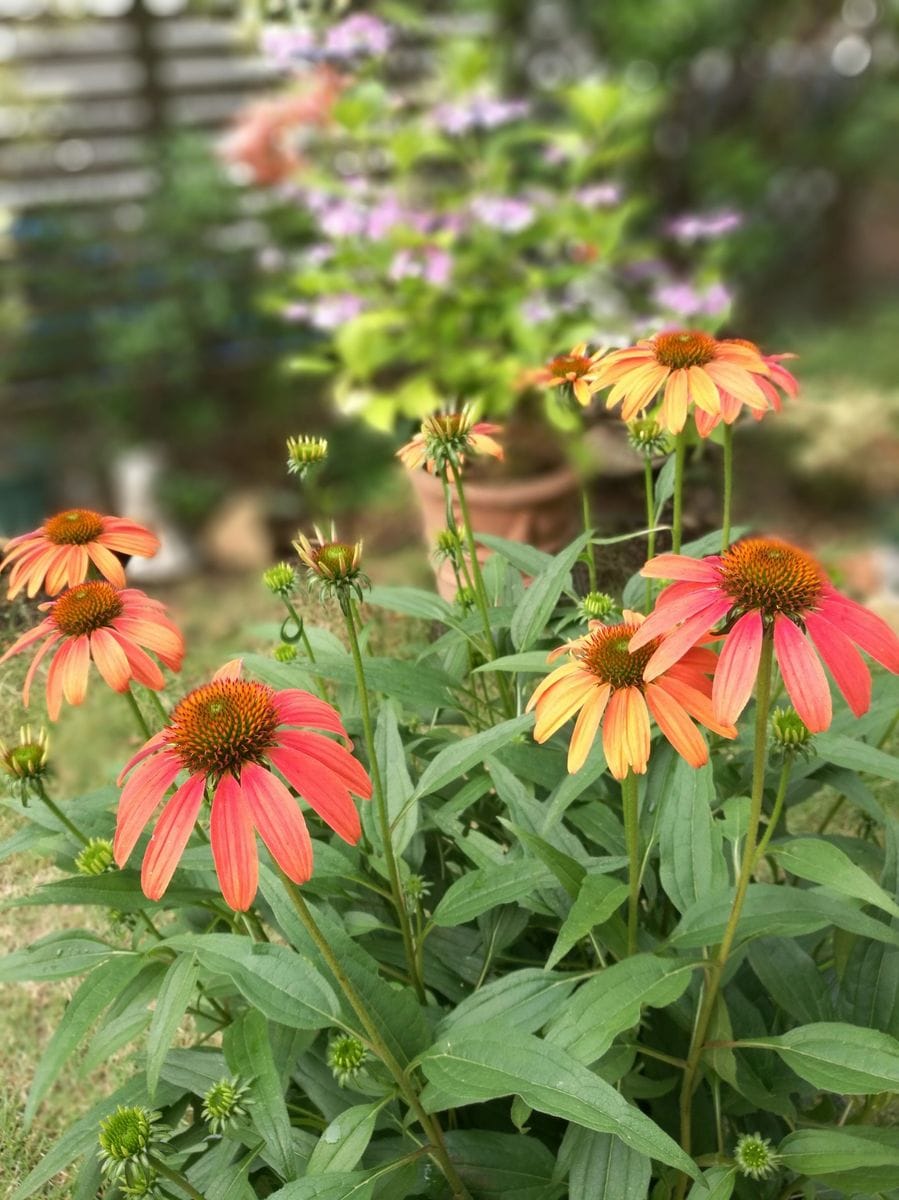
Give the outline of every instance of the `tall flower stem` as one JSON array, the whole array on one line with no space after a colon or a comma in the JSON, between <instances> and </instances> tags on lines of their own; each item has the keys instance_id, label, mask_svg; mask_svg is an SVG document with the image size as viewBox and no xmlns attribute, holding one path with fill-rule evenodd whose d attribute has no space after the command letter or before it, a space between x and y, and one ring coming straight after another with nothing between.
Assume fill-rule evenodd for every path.
<instances>
[{"instance_id":1,"label":"tall flower stem","mask_svg":"<svg viewBox=\"0 0 899 1200\"><path fill-rule=\"evenodd\" d=\"M773 808L764 834L759 843L755 855L755 867L761 862L778 824L784 803L792 765L792 758L791 754L786 754L782 766Z\"/></svg>"},{"instance_id":2,"label":"tall flower stem","mask_svg":"<svg viewBox=\"0 0 899 1200\"><path fill-rule=\"evenodd\" d=\"M584 554L584 559L588 572L589 590L593 592L597 591L597 578L596 563L592 540L593 530L589 492L587 486L582 484L580 488L584 531L587 538Z\"/></svg>"},{"instance_id":3,"label":"tall flower stem","mask_svg":"<svg viewBox=\"0 0 899 1200\"><path fill-rule=\"evenodd\" d=\"M194 1200L205 1200L203 1194L195 1188L183 1174L171 1168L155 1155L149 1155L148 1160L152 1168L156 1170L158 1174L179 1188Z\"/></svg>"},{"instance_id":4,"label":"tall flower stem","mask_svg":"<svg viewBox=\"0 0 899 1200\"><path fill-rule=\"evenodd\" d=\"M683 488L687 438L686 430L682 430L675 438L675 471L673 495L672 546L673 553L680 553L682 538L683 508Z\"/></svg>"},{"instance_id":5,"label":"tall flower stem","mask_svg":"<svg viewBox=\"0 0 899 1200\"><path fill-rule=\"evenodd\" d=\"M721 549L722 553L727 550L730 544L731 517L733 488L733 464L734 430L733 425L724 423L723 428L723 494L722 517L722 534Z\"/></svg>"},{"instance_id":6,"label":"tall flower stem","mask_svg":"<svg viewBox=\"0 0 899 1200\"><path fill-rule=\"evenodd\" d=\"M647 548L646 553L647 561L654 557L656 536L655 531L655 513L653 468L651 458L647 455L644 459L644 486L646 510L647 532ZM653 584L652 579L647 579L645 591L645 607L648 614L652 606Z\"/></svg>"},{"instance_id":7,"label":"tall flower stem","mask_svg":"<svg viewBox=\"0 0 899 1200\"><path fill-rule=\"evenodd\" d=\"M89 844L89 839L81 831L62 811L59 807L49 796L46 791L42 780L38 778L33 781L37 794L45 806L69 831L79 841L85 846Z\"/></svg>"},{"instance_id":8,"label":"tall flower stem","mask_svg":"<svg viewBox=\"0 0 899 1200\"><path fill-rule=\"evenodd\" d=\"M628 909L627 932L628 955L633 955L637 949L637 940L640 882L638 783L636 775L629 769L621 784L623 815L628 861Z\"/></svg>"},{"instance_id":9,"label":"tall flower stem","mask_svg":"<svg viewBox=\"0 0 899 1200\"><path fill-rule=\"evenodd\" d=\"M692 1136L692 1100L706 1037L720 989L722 977L732 948L752 874L757 861L758 836L761 819L767 760L767 739L772 679L773 647L773 632L769 629L764 633L756 687L756 716L750 814L734 899L722 940L714 957L709 964L703 995L694 1028L683 1080L680 1104L681 1144L686 1153L691 1154ZM681 1176L676 1197L681 1200L686 1192L687 1176Z\"/></svg>"},{"instance_id":10,"label":"tall flower stem","mask_svg":"<svg viewBox=\"0 0 899 1200\"><path fill-rule=\"evenodd\" d=\"M357 1017L373 1051L381 1060L394 1079L399 1090L431 1144L430 1153L437 1163L452 1189L454 1200L471 1200L470 1194L458 1174L448 1154L438 1119L425 1111L415 1085L384 1041L376 1022L369 1013L362 998L346 974L302 896L300 889L279 870L284 888L300 920Z\"/></svg>"},{"instance_id":11,"label":"tall flower stem","mask_svg":"<svg viewBox=\"0 0 899 1200\"><path fill-rule=\"evenodd\" d=\"M490 621L488 598L479 562L471 517L459 467L454 461L451 466L467 545L469 552L469 565L477 606L483 622L486 641L492 660L499 656ZM514 702L508 681L503 674L498 673L498 683L504 706L508 714L512 715L515 710Z\"/></svg>"},{"instance_id":12,"label":"tall flower stem","mask_svg":"<svg viewBox=\"0 0 899 1200\"><path fill-rule=\"evenodd\" d=\"M129 687L122 693L126 700L142 733L148 739L153 736L152 732L144 716L130 687Z\"/></svg>"},{"instance_id":13,"label":"tall flower stem","mask_svg":"<svg viewBox=\"0 0 899 1200\"><path fill-rule=\"evenodd\" d=\"M399 923L411 980L420 1001L425 999L424 985L418 971L418 959L416 954L397 861L393 847L387 799L376 751L373 726L353 604L349 602L343 610L354 664L364 737L369 761L377 817L394 905Z\"/></svg>"}]
</instances>

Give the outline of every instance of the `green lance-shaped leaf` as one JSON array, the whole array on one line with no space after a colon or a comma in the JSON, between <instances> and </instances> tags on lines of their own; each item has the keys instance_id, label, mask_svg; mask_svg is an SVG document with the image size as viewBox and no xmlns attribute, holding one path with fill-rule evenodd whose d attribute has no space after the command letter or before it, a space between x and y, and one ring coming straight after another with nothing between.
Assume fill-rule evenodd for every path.
<instances>
[{"instance_id":1,"label":"green lance-shaped leaf","mask_svg":"<svg viewBox=\"0 0 899 1200\"><path fill-rule=\"evenodd\" d=\"M483 986L460 1003L437 1027L436 1036L443 1037L462 1028L478 1028L488 1022L501 1022L504 1026L528 1033L537 1031L558 1012L576 985L578 976L534 968L525 968L510 973Z\"/></svg>"},{"instance_id":2,"label":"green lance-shaped leaf","mask_svg":"<svg viewBox=\"0 0 899 1200\"><path fill-rule=\"evenodd\" d=\"M899 1091L899 1041L882 1032L838 1022L821 1022L797 1027L779 1036L753 1039L745 1044L772 1048L803 1079L820 1089L846 1095L862 1095Z\"/></svg>"},{"instance_id":3,"label":"green lance-shaped leaf","mask_svg":"<svg viewBox=\"0 0 899 1200\"><path fill-rule=\"evenodd\" d=\"M453 926L462 924L501 904L513 903L521 900L552 881L551 874L530 860L518 860L513 862L471 870L451 885L435 909L433 919L437 926Z\"/></svg>"},{"instance_id":4,"label":"green lance-shaped leaf","mask_svg":"<svg viewBox=\"0 0 899 1200\"><path fill-rule=\"evenodd\" d=\"M562 592L569 583L572 568L586 545L587 535L583 534L556 556L550 565L543 570L534 580L515 610L510 627L513 644L518 651L528 649L542 634Z\"/></svg>"},{"instance_id":5,"label":"green lance-shaped leaf","mask_svg":"<svg viewBox=\"0 0 899 1200\"><path fill-rule=\"evenodd\" d=\"M250 1009L226 1029L223 1040L224 1051L230 1070L249 1082L249 1094L252 1100L252 1123L265 1142L265 1156L283 1180L296 1179L297 1165L291 1135L291 1124L282 1089L279 1070L275 1062L269 1038L266 1020L260 1012Z\"/></svg>"},{"instance_id":6,"label":"green lance-shaped leaf","mask_svg":"<svg viewBox=\"0 0 899 1200\"><path fill-rule=\"evenodd\" d=\"M646 1200L652 1171L650 1159L625 1144L616 1137L571 1124L566 1131L559 1154L559 1166L568 1170L569 1180L569 1200L595 1200L600 1197L613 1197L617 1200Z\"/></svg>"},{"instance_id":7,"label":"green lance-shaped leaf","mask_svg":"<svg viewBox=\"0 0 899 1200\"><path fill-rule=\"evenodd\" d=\"M660 821L660 877L663 888L679 912L683 913L697 900L727 886L728 874L723 852L723 841L721 831L712 814L715 791L711 762L696 770L678 755L665 792Z\"/></svg>"},{"instance_id":8,"label":"green lance-shaped leaf","mask_svg":"<svg viewBox=\"0 0 899 1200\"><path fill-rule=\"evenodd\" d=\"M808 1129L791 1133L780 1144L778 1152L785 1167L800 1174L824 1181L830 1187L837 1188L849 1195L879 1193L893 1187L899 1174L899 1129L867 1126L854 1126L850 1128Z\"/></svg>"},{"instance_id":9,"label":"green lance-shaped leaf","mask_svg":"<svg viewBox=\"0 0 899 1200\"><path fill-rule=\"evenodd\" d=\"M378 1113L383 1105L382 1101L369 1104L351 1106L338 1115L322 1133L309 1159L306 1170L308 1176L329 1174L351 1171L355 1168L367 1148L375 1127Z\"/></svg>"},{"instance_id":10,"label":"green lance-shaped leaf","mask_svg":"<svg viewBox=\"0 0 899 1200\"><path fill-rule=\"evenodd\" d=\"M580 940L588 935L594 927L607 921L627 897L628 891L627 885L606 875L587 875L583 879L577 896L561 928L546 963L547 970L552 969Z\"/></svg>"},{"instance_id":11,"label":"green lance-shaped leaf","mask_svg":"<svg viewBox=\"0 0 899 1200\"><path fill-rule=\"evenodd\" d=\"M193 995L196 986L198 971L196 955L186 954L178 957L169 968L162 982L148 1033L146 1073L149 1097L152 1103L163 1063Z\"/></svg>"},{"instance_id":12,"label":"green lance-shaped leaf","mask_svg":"<svg viewBox=\"0 0 899 1200\"><path fill-rule=\"evenodd\" d=\"M860 867L842 850L830 843L817 838L798 838L770 847L769 851L786 871L803 879L825 885L832 890L873 905L893 916L899 916L899 905Z\"/></svg>"},{"instance_id":13,"label":"green lance-shaped leaf","mask_svg":"<svg viewBox=\"0 0 899 1200\"><path fill-rule=\"evenodd\" d=\"M414 794L416 799L432 794L462 775L473 767L482 763L485 757L511 742L533 724L533 715L525 715L501 723L481 732L454 742L439 752L424 771Z\"/></svg>"},{"instance_id":14,"label":"green lance-shaped leaf","mask_svg":"<svg viewBox=\"0 0 899 1200\"><path fill-rule=\"evenodd\" d=\"M696 1177L696 1165L665 1132L640 1111L630 1106L616 1090L560 1048L530 1035L518 1033L501 1026L462 1031L436 1044L419 1059L428 1082L422 1097L430 1112L517 1094L531 1108L616 1137L636 1151L666 1163Z\"/></svg>"}]
</instances>

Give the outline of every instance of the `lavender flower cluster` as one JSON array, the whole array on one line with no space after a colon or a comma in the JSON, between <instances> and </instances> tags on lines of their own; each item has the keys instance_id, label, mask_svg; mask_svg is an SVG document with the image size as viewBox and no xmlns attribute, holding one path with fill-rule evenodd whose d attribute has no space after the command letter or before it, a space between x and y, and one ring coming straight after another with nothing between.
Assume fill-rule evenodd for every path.
<instances>
[{"instance_id":1,"label":"lavender flower cluster","mask_svg":"<svg viewBox=\"0 0 899 1200\"><path fill-rule=\"evenodd\" d=\"M492 130L527 116L530 111L530 104L525 100L499 98L483 92L477 92L456 101L442 103L433 110L432 116L439 129L452 136L460 136L477 130Z\"/></svg>"},{"instance_id":2,"label":"lavender flower cluster","mask_svg":"<svg viewBox=\"0 0 899 1200\"><path fill-rule=\"evenodd\" d=\"M310 26L272 26L264 31L261 41L262 53L279 69L290 70L325 61L347 63L362 58L378 58L384 56L390 48L393 38L391 27L373 14L359 13L347 17L320 34Z\"/></svg>"}]
</instances>

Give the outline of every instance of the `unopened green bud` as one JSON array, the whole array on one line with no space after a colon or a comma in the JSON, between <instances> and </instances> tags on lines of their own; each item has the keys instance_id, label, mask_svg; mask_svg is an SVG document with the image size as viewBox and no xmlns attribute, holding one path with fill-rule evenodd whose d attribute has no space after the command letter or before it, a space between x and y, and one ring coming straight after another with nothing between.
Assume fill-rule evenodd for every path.
<instances>
[{"instance_id":1,"label":"unopened green bud","mask_svg":"<svg viewBox=\"0 0 899 1200\"><path fill-rule=\"evenodd\" d=\"M670 441L667 433L657 421L650 419L639 419L629 423L627 427L630 445L635 451L648 458L655 457L669 452L670 447Z\"/></svg>"},{"instance_id":2,"label":"unopened green bud","mask_svg":"<svg viewBox=\"0 0 899 1200\"><path fill-rule=\"evenodd\" d=\"M294 568L286 562L280 562L263 572L262 580L264 584L274 595L285 596L291 595L295 589L297 580Z\"/></svg>"},{"instance_id":3,"label":"unopened green bud","mask_svg":"<svg viewBox=\"0 0 899 1200\"><path fill-rule=\"evenodd\" d=\"M129 1164L125 1169L123 1176L117 1180L118 1190L126 1200L155 1200L165 1195L160 1186L158 1172L152 1167Z\"/></svg>"},{"instance_id":4,"label":"unopened green bud","mask_svg":"<svg viewBox=\"0 0 899 1200\"><path fill-rule=\"evenodd\" d=\"M456 605L466 612L470 611L475 607L477 600L473 588L465 586L458 589L455 596L455 601Z\"/></svg>"},{"instance_id":5,"label":"unopened green bud","mask_svg":"<svg viewBox=\"0 0 899 1200\"><path fill-rule=\"evenodd\" d=\"M787 706L775 708L771 716L771 733L775 748L784 754L809 754L813 739L810 732L794 708Z\"/></svg>"},{"instance_id":6,"label":"unopened green bud","mask_svg":"<svg viewBox=\"0 0 899 1200\"><path fill-rule=\"evenodd\" d=\"M205 1093L202 1108L202 1115L212 1131L219 1134L231 1127L247 1116L247 1094L249 1085L236 1078L222 1078Z\"/></svg>"},{"instance_id":7,"label":"unopened green bud","mask_svg":"<svg viewBox=\"0 0 899 1200\"><path fill-rule=\"evenodd\" d=\"M114 858L112 841L102 838L91 838L77 856L75 860L76 869L81 875L90 876L100 876L112 867Z\"/></svg>"},{"instance_id":8,"label":"unopened green bud","mask_svg":"<svg viewBox=\"0 0 899 1200\"><path fill-rule=\"evenodd\" d=\"M298 437L287 439L287 448L288 452L287 467L289 473L299 475L300 479L304 478L309 469L322 463L326 460L328 451L328 443L326 439L303 435Z\"/></svg>"},{"instance_id":9,"label":"unopened green bud","mask_svg":"<svg viewBox=\"0 0 899 1200\"><path fill-rule=\"evenodd\" d=\"M617 609L617 603L610 594L598 592L589 592L581 599L581 612L587 620L603 620L615 613Z\"/></svg>"},{"instance_id":10,"label":"unopened green bud","mask_svg":"<svg viewBox=\"0 0 899 1200\"><path fill-rule=\"evenodd\" d=\"M30 724L19 728L19 745L8 747L0 741L0 768L14 778L21 780L39 778L47 773L49 747L47 730L41 729L34 736Z\"/></svg>"},{"instance_id":11,"label":"unopened green bud","mask_svg":"<svg viewBox=\"0 0 899 1200\"><path fill-rule=\"evenodd\" d=\"M326 1061L340 1086L344 1087L357 1076L363 1065L367 1055L365 1047L361 1041L353 1035L339 1034L332 1039L328 1047Z\"/></svg>"},{"instance_id":12,"label":"unopened green bud","mask_svg":"<svg viewBox=\"0 0 899 1200\"><path fill-rule=\"evenodd\" d=\"M770 1139L763 1138L759 1132L751 1135L747 1134L741 1135L735 1147L734 1158L737 1169L742 1175L755 1180L765 1179L776 1171L780 1157L772 1150Z\"/></svg>"},{"instance_id":13,"label":"unopened green bud","mask_svg":"<svg viewBox=\"0 0 899 1200\"><path fill-rule=\"evenodd\" d=\"M282 663L288 663L294 661L297 657L297 652L296 648L293 644L285 643L281 643L273 650L273 657L278 661Z\"/></svg>"},{"instance_id":14,"label":"unopened green bud","mask_svg":"<svg viewBox=\"0 0 899 1200\"><path fill-rule=\"evenodd\" d=\"M107 1178L116 1179L124 1175L130 1165L144 1168L149 1167L149 1153L162 1130L152 1128L161 1119L161 1114L139 1106L119 1106L114 1113L100 1121L100 1128L98 1136L101 1167Z\"/></svg>"}]
</instances>

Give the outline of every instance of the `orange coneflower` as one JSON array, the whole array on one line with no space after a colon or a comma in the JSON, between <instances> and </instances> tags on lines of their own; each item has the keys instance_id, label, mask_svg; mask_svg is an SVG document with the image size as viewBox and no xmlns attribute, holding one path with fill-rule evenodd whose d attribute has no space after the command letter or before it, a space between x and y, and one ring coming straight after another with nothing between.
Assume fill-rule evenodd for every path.
<instances>
[{"instance_id":1,"label":"orange coneflower","mask_svg":"<svg viewBox=\"0 0 899 1200\"><path fill-rule=\"evenodd\" d=\"M736 721L748 701L757 678L764 633L772 633L774 652L790 701L811 733L827 730L832 717L831 693L818 654L829 668L837 685L856 717L869 709L872 678L856 646L892 672L899 672L899 639L882 619L836 590L817 561L803 550L776 538L749 538L733 545L721 555L699 560L667 553L651 559L640 572L646 577L677 580L660 594L654 610L629 643L634 651L645 654L652 640L661 636L646 664L646 678L653 681L701 633L722 620L728 622L712 692L715 714L719 721Z\"/></svg>"},{"instance_id":2,"label":"orange coneflower","mask_svg":"<svg viewBox=\"0 0 899 1200\"><path fill-rule=\"evenodd\" d=\"M795 399L800 388L795 375L780 364L785 360L797 357L793 353L766 354L754 343L744 339L724 339L727 344L746 347L752 351L759 354L769 369L769 376L755 376L755 381L769 400L770 409L751 409L752 416L758 421L764 417L767 411L779 412L783 409L779 388L788 396ZM738 398L726 391L721 393L721 411L716 416L697 408L694 413L698 433L703 438L707 437L722 420L727 424L732 424L740 414L744 403Z\"/></svg>"},{"instance_id":3,"label":"orange coneflower","mask_svg":"<svg viewBox=\"0 0 899 1200\"><path fill-rule=\"evenodd\" d=\"M733 726L716 720L712 711L710 675L718 662L715 653L695 644L705 634L703 630L667 670L646 684L643 669L663 639L657 638L635 652L628 647L644 620L642 614L625 610L623 623L609 626L590 621L588 634L559 648L550 655L551 661L568 651L569 661L546 677L531 695L527 709L536 709L535 741L544 742L572 717L578 714L569 745L567 770L572 774L582 767L602 722L603 749L610 771L616 779L624 779L630 768L636 774L646 773L650 751L650 713L669 742L695 768L708 761L708 746L691 717L725 738L737 736Z\"/></svg>"},{"instance_id":4,"label":"orange coneflower","mask_svg":"<svg viewBox=\"0 0 899 1200\"><path fill-rule=\"evenodd\" d=\"M103 515L87 509L72 509L61 512L50 518L38 529L11 539L7 544L0 571L11 565L8 596L12 600L24 587L31 598L42 588L50 595L55 595L65 587L73 587L85 579L92 564L107 579L118 587L125 587L125 575L117 554L151 557L158 551L160 543L157 537L144 527L128 519Z\"/></svg>"},{"instance_id":5,"label":"orange coneflower","mask_svg":"<svg viewBox=\"0 0 899 1200\"><path fill-rule=\"evenodd\" d=\"M182 771L188 774L161 811L143 861L141 883L146 896L158 900L165 892L194 827L208 786L211 798L209 830L212 853L223 896L230 906L240 912L251 906L258 886L257 832L284 873L297 884L307 881L312 874L313 856L310 836L300 807L274 770L284 778L337 834L353 845L361 834L359 815L350 793L369 799L372 789L368 774L347 748L323 734L334 733L351 745L336 709L307 692L295 689L279 690L240 678L241 663L235 660L217 672L212 681L193 690L174 708L168 725L146 743L121 772L119 783L129 775L120 799L114 843L115 863L123 867L161 800Z\"/></svg>"},{"instance_id":6,"label":"orange coneflower","mask_svg":"<svg viewBox=\"0 0 899 1200\"><path fill-rule=\"evenodd\" d=\"M558 355L543 366L530 373L527 382L548 388L568 386L578 403L585 407L590 404L593 395L597 388L595 383L596 369L603 355L603 351L597 351L590 355L587 350L587 343L579 343L570 349L567 354Z\"/></svg>"},{"instance_id":7,"label":"orange coneflower","mask_svg":"<svg viewBox=\"0 0 899 1200\"><path fill-rule=\"evenodd\" d=\"M162 671L146 651L151 650L168 669L179 671L184 653L183 636L167 616L163 606L137 589L121 589L104 580L82 582L39 608L49 613L39 625L23 634L0 658L0 663L44 639L28 671L23 686L23 703L28 706L31 685L40 662L55 647L47 677L46 693L49 718L57 720L63 698L71 705L80 705L85 697L91 659L104 679L117 692L127 692L132 679L155 691L165 686Z\"/></svg>"},{"instance_id":8,"label":"orange coneflower","mask_svg":"<svg viewBox=\"0 0 899 1200\"><path fill-rule=\"evenodd\" d=\"M595 368L592 386L594 391L613 385L606 402L608 408L622 403L621 417L628 422L649 406L660 389L664 388L659 420L672 433L679 433L684 427L691 406L710 415L721 416L722 393L727 393L754 410L767 411L770 401L760 384L760 379L770 375L771 369L756 348L734 340L720 341L705 332L690 330L662 332L633 346L610 352Z\"/></svg>"},{"instance_id":9,"label":"orange coneflower","mask_svg":"<svg viewBox=\"0 0 899 1200\"><path fill-rule=\"evenodd\" d=\"M467 406L457 412L436 414L428 417L423 421L420 431L406 444L397 451L397 456L407 469L413 470L424 466L431 474L443 470L453 463L463 465L468 454L485 454L500 460L504 457L503 447L491 436L502 432L502 426L492 423L474 421L472 411Z\"/></svg>"}]
</instances>

